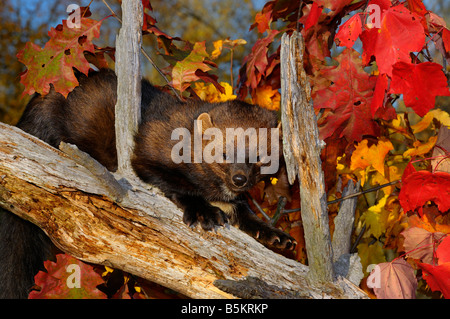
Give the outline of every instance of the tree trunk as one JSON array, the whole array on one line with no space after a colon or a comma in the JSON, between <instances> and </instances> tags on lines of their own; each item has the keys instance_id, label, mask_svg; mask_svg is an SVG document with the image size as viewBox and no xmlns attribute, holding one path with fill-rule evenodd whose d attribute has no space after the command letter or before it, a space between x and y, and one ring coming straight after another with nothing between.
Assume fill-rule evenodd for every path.
<instances>
[{"instance_id":1,"label":"tree trunk","mask_svg":"<svg viewBox=\"0 0 450 319\"><path fill-rule=\"evenodd\" d=\"M174 204L151 187L136 180L119 179L119 184L107 171L97 170L99 164L83 153L69 148L69 153L76 154L75 159L14 127L0 123L0 206L32 222L44 230L60 249L84 261L120 269L170 288L193 298L229 298L234 297L214 286L215 280L241 280L247 277L255 277L269 285L296 292L298 296L310 298L363 298L367 296L358 288L343 278L331 283L310 283L306 278L308 267L273 252L234 227L219 228L216 232L205 232L199 229L191 229L182 222L182 213ZM120 203L114 202L111 198L121 199Z\"/></svg>"},{"instance_id":2,"label":"tree trunk","mask_svg":"<svg viewBox=\"0 0 450 319\"><path fill-rule=\"evenodd\" d=\"M310 85L303 64L304 43L301 34L295 31L292 35L284 34L281 41L281 93L283 140L283 151L286 162L289 181L291 185L297 176L299 180L301 203L301 215L304 228L305 242L311 279L317 281L330 282L335 279L333 267L333 255L331 244L325 187L320 155L322 147L318 135L317 121L313 108L310 93Z\"/></svg>"},{"instance_id":3,"label":"tree trunk","mask_svg":"<svg viewBox=\"0 0 450 319\"><path fill-rule=\"evenodd\" d=\"M134 136L137 131L141 116L141 84L140 57L142 38L143 9L141 1L131 0L122 0L122 25L116 41L116 72L118 80L118 95L115 111L116 144L118 160L118 171L128 175L133 174L130 160L134 144Z\"/></svg>"}]
</instances>

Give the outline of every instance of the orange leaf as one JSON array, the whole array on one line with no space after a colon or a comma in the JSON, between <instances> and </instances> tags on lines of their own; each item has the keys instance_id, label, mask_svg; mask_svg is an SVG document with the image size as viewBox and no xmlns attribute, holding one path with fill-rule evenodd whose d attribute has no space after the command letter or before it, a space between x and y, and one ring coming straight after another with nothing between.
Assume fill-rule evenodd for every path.
<instances>
[{"instance_id":1,"label":"orange leaf","mask_svg":"<svg viewBox=\"0 0 450 319\"><path fill-rule=\"evenodd\" d=\"M378 144L368 147L368 140L362 140L357 146L351 157L351 164L350 169L353 170L359 168L363 170L370 166L376 169L378 172L384 176L384 161L385 157L389 151L395 149L390 141L384 141L380 140Z\"/></svg>"},{"instance_id":2,"label":"orange leaf","mask_svg":"<svg viewBox=\"0 0 450 319\"><path fill-rule=\"evenodd\" d=\"M256 88L252 98L253 102L253 103L270 110L278 110L280 106L280 102L281 96L278 90L273 90L271 86L269 85L264 85L266 86L258 87Z\"/></svg>"},{"instance_id":3,"label":"orange leaf","mask_svg":"<svg viewBox=\"0 0 450 319\"><path fill-rule=\"evenodd\" d=\"M415 156L424 155L431 151L432 149L435 145L437 140L437 136L433 136L429 138L429 139L426 143L422 143L419 141L415 141L413 144L414 148L409 149L404 152L403 155L405 157L410 157Z\"/></svg>"}]
</instances>

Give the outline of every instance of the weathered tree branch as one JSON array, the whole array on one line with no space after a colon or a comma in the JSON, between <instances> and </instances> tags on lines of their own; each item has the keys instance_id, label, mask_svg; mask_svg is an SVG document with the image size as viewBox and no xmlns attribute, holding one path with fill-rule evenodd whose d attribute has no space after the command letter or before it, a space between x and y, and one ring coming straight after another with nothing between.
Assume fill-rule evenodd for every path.
<instances>
[{"instance_id":1,"label":"weathered tree branch","mask_svg":"<svg viewBox=\"0 0 450 319\"><path fill-rule=\"evenodd\" d=\"M357 201L357 197L344 201L341 203L338 215L334 218L335 230L333 236L332 243L334 262L338 260L341 255L348 254L350 253L351 243L351 236L353 229L355 213ZM350 180L347 186L342 193L342 197L352 194L359 191L360 185L359 180L356 185Z\"/></svg>"},{"instance_id":2,"label":"weathered tree branch","mask_svg":"<svg viewBox=\"0 0 450 319\"><path fill-rule=\"evenodd\" d=\"M332 242L333 254L333 264L335 273L348 279L358 286L364 275L358 253L351 254L351 237L353 230L356 207L357 201L357 197L354 197L341 202L338 215L334 219L335 228L334 230ZM360 181L355 185L351 179L343 190L342 197L358 192L360 187Z\"/></svg>"},{"instance_id":3,"label":"weathered tree branch","mask_svg":"<svg viewBox=\"0 0 450 319\"><path fill-rule=\"evenodd\" d=\"M318 135L317 121L313 109L308 78L303 67L304 42L300 32L294 31L292 35L284 34L281 41L281 114L283 133L283 151L286 163L289 182L292 184L297 176L299 181L302 213L302 221L304 226L307 255L310 268L310 278L317 281L332 282L335 277L334 272L327 206L324 178L320 156L322 147Z\"/></svg>"},{"instance_id":4,"label":"weathered tree branch","mask_svg":"<svg viewBox=\"0 0 450 319\"><path fill-rule=\"evenodd\" d=\"M68 144L62 141L59 146L60 150L62 151L75 161L78 164L88 169L93 175L97 177L99 182L101 183L109 190L108 195L110 198L116 202L121 202L126 194L126 189L115 179L114 175L110 172L101 164L86 153L79 150L76 145Z\"/></svg>"},{"instance_id":5,"label":"weathered tree branch","mask_svg":"<svg viewBox=\"0 0 450 319\"><path fill-rule=\"evenodd\" d=\"M106 265L123 270L173 289L193 298L229 298L233 296L219 289L213 284L215 280L242 280L247 276L256 277L270 285L288 291L297 291L299 296L313 298L364 298L365 294L345 279L341 279L333 283L310 283L306 278L308 267L273 252L234 227L219 228L216 232L207 232L197 229L191 229L182 222L182 213L166 198L155 189L138 181L121 178L119 182L127 191L120 204L113 202L109 197L111 187L88 169L80 165L66 154L27 134L17 128L0 123L0 206L34 223L44 230L59 248L77 258L92 263Z\"/></svg>"},{"instance_id":6,"label":"weathered tree branch","mask_svg":"<svg viewBox=\"0 0 450 319\"><path fill-rule=\"evenodd\" d=\"M134 145L134 136L137 131L141 116L141 81L140 58L140 51L142 40L143 7L141 1L129 0L122 0L122 25L116 41L116 72L118 81L117 90L117 103L115 109L115 121L116 143L118 162L118 171L131 175L132 171L130 159Z\"/></svg>"}]
</instances>

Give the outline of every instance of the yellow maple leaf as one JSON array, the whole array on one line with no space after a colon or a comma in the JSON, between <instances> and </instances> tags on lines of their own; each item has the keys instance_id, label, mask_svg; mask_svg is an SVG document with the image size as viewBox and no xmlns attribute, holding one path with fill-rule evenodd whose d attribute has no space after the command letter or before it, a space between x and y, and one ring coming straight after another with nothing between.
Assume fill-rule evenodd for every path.
<instances>
[{"instance_id":1,"label":"yellow maple leaf","mask_svg":"<svg viewBox=\"0 0 450 319\"><path fill-rule=\"evenodd\" d=\"M384 176L377 171L371 178L370 180L370 184L373 185L381 185L389 182L389 180ZM391 187L386 187L381 190L382 191L386 194L390 194L392 190L391 191Z\"/></svg>"},{"instance_id":2,"label":"yellow maple leaf","mask_svg":"<svg viewBox=\"0 0 450 319\"><path fill-rule=\"evenodd\" d=\"M368 230L365 236L373 235L374 237L379 238L383 233L386 229L386 225L385 223L387 219L388 212L385 211L385 207L387 199L389 195L386 195L378 201L378 204L371 206L361 217L361 222L364 222L368 226Z\"/></svg>"},{"instance_id":3,"label":"yellow maple leaf","mask_svg":"<svg viewBox=\"0 0 450 319\"><path fill-rule=\"evenodd\" d=\"M216 59L221 54L223 47L223 40L213 41L214 50L211 55L212 60L213 59Z\"/></svg>"},{"instance_id":4,"label":"yellow maple leaf","mask_svg":"<svg viewBox=\"0 0 450 319\"><path fill-rule=\"evenodd\" d=\"M397 133L402 135L410 139L412 134L411 134L404 119L405 115L404 113L400 114L397 114L397 118L392 120L391 123L391 127L389 128L389 132L393 133Z\"/></svg>"},{"instance_id":5,"label":"yellow maple leaf","mask_svg":"<svg viewBox=\"0 0 450 319\"><path fill-rule=\"evenodd\" d=\"M227 40L222 40L214 41L213 43L214 47L214 51L212 52L211 57L212 59L216 59L221 54L223 49L226 48L232 50L233 50L239 45L243 45L247 43L247 41L243 39L239 39L233 40L225 39Z\"/></svg>"},{"instance_id":6,"label":"yellow maple leaf","mask_svg":"<svg viewBox=\"0 0 450 319\"><path fill-rule=\"evenodd\" d=\"M410 157L422 155L426 154L431 151L431 150L435 145L437 140L437 136L433 136L429 138L429 139L426 143L422 143L419 141L415 141L413 144L414 148L409 149L404 152L403 155L405 157Z\"/></svg>"},{"instance_id":7,"label":"yellow maple leaf","mask_svg":"<svg viewBox=\"0 0 450 319\"><path fill-rule=\"evenodd\" d=\"M350 169L353 170L359 169L364 170L371 166L381 174L385 177L384 170L384 161L385 157L389 151L395 149L390 141L386 141L380 140L378 143L368 147L368 140L362 140L356 147L351 157L351 162Z\"/></svg>"},{"instance_id":8,"label":"yellow maple leaf","mask_svg":"<svg viewBox=\"0 0 450 319\"><path fill-rule=\"evenodd\" d=\"M404 170L399 168L398 166L389 166L389 181L392 182L398 180L400 180L403 174L403 172Z\"/></svg>"},{"instance_id":9,"label":"yellow maple leaf","mask_svg":"<svg viewBox=\"0 0 450 319\"><path fill-rule=\"evenodd\" d=\"M440 109L436 109L431 111L433 114L434 118L438 120L441 123L448 128L450 128L450 114Z\"/></svg>"},{"instance_id":10,"label":"yellow maple leaf","mask_svg":"<svg viewBox=\"0 0 450 319\"><path fill-rule=\"evenodd\" d=\"M279 110L280 106L281 94L277 91L279 90L275 90L269 85L264 85L266 86L258 87L255 89L255 93L253 95L253 103L270 110Z\"/></svg>"},{"instance_id":11,"label":"yellow maple leaf","mask_svg":"<svg viewBox=\"0 0 450 319\"><path fill-rule=\"evenodd\" d=\"M399 114L397 114L397 118L392 120L391 122L392 126L392 128L396 130L397 131L401 131L401 132L405 130L406 125L405 120L405 114L403 113Z\"/></svg>"},{"instance_id":12,"label":"yellow maple leaf","mask_svg":"<svg viewBox=\"0 0 450 319\"><path fill-rule=\"evenodd\" d=\"M434 119L438 120L443 125L450 127L450 115L446 112L440 109L436 109L429 111L419 122L411 126L412 130L413 128L413 133L418 133L423 131L429 127L433 119Z\"/></svg>"},{"instance_id":13,"label":"yellow maple leaf","mask_svg":"<svg viewBox=\"0 0 450 319\"><path fill-rule=\"evenodd\" d=\"M105 271L103 272L101 276L104 277L108 274L113 272L114 270L114 269L107 266L103 266L105 267Z\"/></svg>"},{"instance_id":14,"label":"yellow maple leaf","mask_svg":"<svg viewBox=\"0 0 450 319\"><path fill-rule=\"evenodd\" d=\"M423 131L428 128L432 121L434 117L432 113L430 112L428 112L419 122L414 125L411 125L411 127L413 131L413 133L417 133Z\"/></svg>"},{"instance_id":15,"label":"yellow maple leaf","mask_svg":"<svg viewBox=\"0 0 450 319\"><path fill-rule=\"evenodd\" d=\"M223 102L235 99L237 96L233 94L233 90L230 84L226 82L220 82L220 85L225 89L225 93L222 94L211 82L206 84L201 82L195 82L193 88L196 94L204 101L213 103L218 102Z\"/></svg>"},{"instance_id":16,"label":"yellow maple leaf","mask_svg":"<svg viewBox=\"0 0 450 319\"><path fill-rule=\"evenodd\" d=\"M374 264L378 264L386 261L386 258L384 252L383 246L381 242L377 241L373 244L369 244L369 240L367 239L359 244L358 244L357 248L358 254L360 258L363 270L367 276L368 272L368 266Z\"/></svg>"}]
</instances>

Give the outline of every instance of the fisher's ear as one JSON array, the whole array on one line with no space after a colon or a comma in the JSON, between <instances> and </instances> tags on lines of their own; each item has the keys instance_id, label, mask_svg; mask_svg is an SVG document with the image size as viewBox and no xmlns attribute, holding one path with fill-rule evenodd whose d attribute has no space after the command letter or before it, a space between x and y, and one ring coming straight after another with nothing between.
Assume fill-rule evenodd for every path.
<instances>
[{"instance_id":1,"label":"fisher's ear","mask_svg":"<svg viewBox=\"0 0 450 319\"><path fill-rule=\"evenodd\" d=\"M212 120L209 114L207 113L203 113L199 115L197 119L198 122L197 123L198 133L204 133L206 129L214 127ZM201 127L200 125L201 123Z\"/></svg>"}]
</instances>

